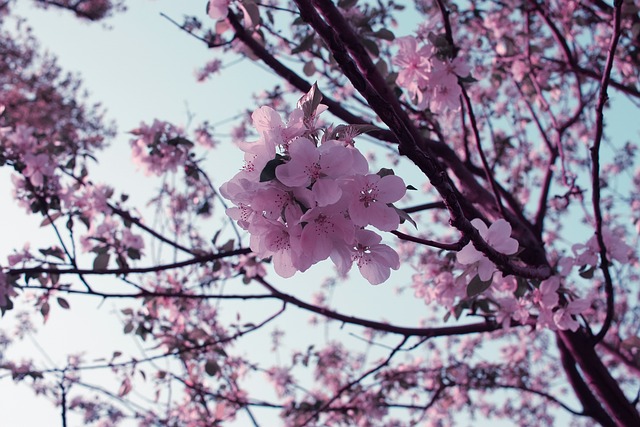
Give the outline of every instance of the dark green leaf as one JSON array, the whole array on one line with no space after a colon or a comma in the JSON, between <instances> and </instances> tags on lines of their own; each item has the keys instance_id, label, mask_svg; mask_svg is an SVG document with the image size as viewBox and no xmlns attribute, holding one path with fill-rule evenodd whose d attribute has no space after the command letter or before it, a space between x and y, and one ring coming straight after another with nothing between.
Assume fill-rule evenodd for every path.
<instances>
[{"instance_id":1,"label":"dark green leaf","mask_svg":"<svg viewBox=\"0 0 640 427\"><path fill-rule=\"evenodd\" d=\"M467 288L466 292L468 297L473 297L480 294L486 290L491 286L492 280L484 281L481 280L477 274L470 282Z\"/></svg>"},{"instance_id":2,"label":"dark green leaf","mask_svg":"<svg viewBox=\"0 0 640 427\"><path fill-rule=\"evenodd\" d=\"M591 266L590 267L585 269L584 266L579 273L579 275L583 278L587 279L591 279L594 277L595 267Z\"/></svg>"},{"instance_id":3,"label":"dark green leaf","mask_svg":"<svg viewBox=\"0 0 640 427\"><path fill-rule=\"evenodd\" d=\"M391 205L399 215L401 223L403 223L406 221L410 222L417 230L417 223L412 219L408 213L403 210Z\"/></svg>"},{"instance_id":4,"label":"dark green leaf","mask_svg":"<svg viewBox=\"0 0 640 427\"><path fill-rule=\"evenodd\" d=\"M314 63L312 62L314 61L309 61L304 65L303 70L304 74L309 77L313 75L316 71L316 68Z\"/></svg>"},{"instance_id":5,"label":"dark green leaf","mask_svg":"<svg viewBox=\"0 0 640 427\"><path fill-rule=\"evenodd\" d=\"M352 7L356 4L358 0L339 0L338 3L338 7L339 7L343 9L348 9Z\"/></svg>"},{"instance_id":6,"label":"dark green leaf","mask_svg":"<svg viewBox=\"0 0 640 427\"><path fill-rule=\"evenodd\" d=\"M220 370L220 368L218 364L215 360L210 359L206 361L205 368L205 372L210 376L215 376Z\"/></svg>"},{"instance_id":7,"label":"dark green leaf","mask_svg":"<svg viewBox=\"0 0 640 427\"><path fill-rule=\"evenodd\" d=\"M137 260L141 258L141 254L139 250L134 248L128 248L127 251L127 255L130 259L135 260Z\"/></svg>"},{"instance_id":8,"label":"dark green leaf","mask_svg":"<svg viewBox=\"0 0 640 427\"><path fill-rule=\"evenodd\" d=\"M62 216L62 212L56 212L44 218L40 225L40 227L42 227L48 225L52 223L58 218L61 216Z\"/></svg>"},{"instance_id":9,"label":"dark green leaf","mask_svg":"<svg viewBox=\"0 0 640 427\"><path fill-rule=\"evenodd\" d=\"M132 332L134 328L134 326L132 322L127 322L123 330L124 334L128 334Z\"/></svg>"},{"instance_id":10,"label":"dark green leaf","mask_svg":"<svg viewBox=\"0 0 640 427\"><path fill-rule=\"evenodd\" d=\"M387 29L383 29L385 28L379 30L372 34L377 38L382 39L389 41L393 41L395 38L395 36L393 32Z\"/></svg>"},{"instance_id":11,"label":"dark green leaf","mask_svg":"<svg viewBox=\"0 0 640 427\"><path fill-rule=\"evenodd\" d=\"M241 9L243 10L244 20L244 24L245 28L256 28L260 24L261 20L259 10L257 4L252 0L243 0L240 5Z\"/></svg>"},{"instance_id":12,"label":"dark green leaf","mask_svg":"<svg viewBox=\"0 0 640 427\"><path fill-rule=\"evenodd\" d=\"M285 163L284 157L280 155L276 155L276 157L268 162L267 163L261 172L260 177L260 182L265 182L270 181L276 178L275 170L280 165Z\"/></svg>"},{"instance_id":13,"label":"dark green leaf","mask_svg":"<svg viewBox=\"0 0 640 427\"><path fill-rule=\"evenodd\" d=\"M98 254L94 260L93 265L93 269L97 271L105 270L107 267L109 263L110 258L110 254L106 252L105 252Z\"/></svg>"},{"instance_id":14,"label":"dark green leaf","mask_svg":"<svg viewBox=\"0 0 640 427\"><path fill-rule=\"evenodd\" d=\"M292 54L296 54L307 51L311 49L314 43L314 34L312 33L303 39L301 43L291 51Z\"/></svg>"}]
</instances>

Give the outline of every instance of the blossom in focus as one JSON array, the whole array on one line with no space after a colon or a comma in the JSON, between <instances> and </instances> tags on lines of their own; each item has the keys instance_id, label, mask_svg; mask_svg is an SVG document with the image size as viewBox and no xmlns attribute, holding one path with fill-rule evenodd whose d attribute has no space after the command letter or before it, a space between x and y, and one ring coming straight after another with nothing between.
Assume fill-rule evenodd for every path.
<instances>
[{"instance_id":1,"label":"blossom in focus","mask_svg":"<svg viewBox=\"0 0 640 427\"><path fill-rule=\"evenodd\" d=\"M236 205L226 210L227 214L251 234L250 247L261 258L272 258L276 273L284 277L290 277L298 271L304 272L312 265L330 257L341 274L346 274L355 261L363 276L373 284L378 284L388 279L391 269L399 269L399 256L391 247L379 243L382 238L374 231L365 228L371 226L383 231L395 230L401 221L398 212L391 204L405 196L406 186L400 176L369 174L368 161L355 146L352 132L334 132L316 127L316 118L327 108L319 103L317 96L303 96L285 124L277 111L267 106L260 107L252 114L253 124L259 135L258 141L238 143L239 148L245 152L245 166L232 179L221 186L220 194Z\"/></svg>"},{"instance_id":2,"label":"blossom in focus","mask_svg":"<svg viewBox=\"0 0 640 427\"><path fill-rule=\"evenodd\" d=\"M482 238L495 250L506 255L512 255L516 253L518 249L518 241L510 237L512 229L510 224L505 219L499 219L488 228L481 219L476 218L470 222L478 231ZM457 261L464 265L476 265L477 269L477 273L482 281L487 281L491 279L496 269L495 265L481 252L476 249L472 242L469 242L464 248L457 253Z\"/></svg>"}]
</instances>

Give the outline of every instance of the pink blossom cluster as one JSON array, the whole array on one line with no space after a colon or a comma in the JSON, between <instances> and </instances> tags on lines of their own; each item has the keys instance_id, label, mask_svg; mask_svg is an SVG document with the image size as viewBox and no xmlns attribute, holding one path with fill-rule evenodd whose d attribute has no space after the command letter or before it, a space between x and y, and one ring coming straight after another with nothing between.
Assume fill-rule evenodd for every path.
<instances>
[{"instance_id":1,"label":"pink blossom cluster","mask_svg":"<svg viewBox=\"0 0 640 427\"><path fill-rule=\"evenodd\" d=\"M461 309L471 307L473 300L485 312L494 316L496 321L508 330L513 321L517 324L535 323L537 327L555 330L576 330L580 327L578 316L587 314L592 311L592 298L577 298L569 288L569 275L574 265L579 265L582 272L597 265L599 251L596 240L594 236L585 244L577 244L573 246L575 257L562 257L558 261L556 274L538 283L505 275L497 269L496 265L470 243L457 253L455 260L448 265L446 259L432 259L413 276L413 286L416 297L424 299L427 304L436 301L449 310L450 314L460 315ZM482 220L474 218L471 222L485 241L495 250L506 255L517 255L519 243L511 237L512 227L503 219L499 219L488 227ZM612 259L624 263L631 259L632 249L605 227L603 234ZM462 269L462 273L455 274L456 269Z\"/></svg>"},{"instance_id":2,"label":"pink blossom cluster","mask_svg":"<svg viewBox=\"0 0 640 427\"><path fill-rule=\"evenodd\" d=\"M129 258L134 259L139 259L144 245L144 241L141 236L132 232L130 228L122 227L119 221L117 221L111 216L105 216L104 220L100 222L92 222L86 235L81 237L81 245L84 251L92 251L100 253L107 248L114 248L118 254L122 254L127 253Z\"/></svg>"},{"instance_id":3,"label":"pink blossom cluster","mask_svg":"<svg viewBox=\"0 0 640 427\"><path fill-rule=\"evenodd\" d=\"M218 59L213 59L205 64L201 69L196 70L195 75L198 82L202 82L206 80L213 74L220 72L222 66L222 62Z\"/></svg>"},{"instance_id":4,"label":"pink blossom cluster","mask_svg":"<svg viewBox=\"0 0 640 427\"><path fill-rule=\"evenodd\" d=\"M131 131L137 138L131 142L133 161L144 170L145 174L150 175L152 174L159 175L168 171L175 172L179 166L184 165L188 157L189 150L192 148L193 144L184 137L181 129L167 122L155 120L150 126L143 123L138 128Z\"/></svg>"},{"instance_id":5,"label":"pink blossom cluster","mask_svg":"<svg viewBox=\"0 0 640 427\"><path fill-rule=\"evenodd\" d=\"M512 255L516 253L518 249L518 241L510 237L512 229L511 225L504 219L498 219L488 228L484 222L477 218L471 221L472 225L476 228L483 239L495 250L506 255ZM480 280L485 281L490 280L497 270L495 264L491 261L470 242L461 250L457 254L457 259L460 264L471 266L473 272L478 274Z\"/></svg>"},{"instance_id":6,"label":"pink blossom cluster","mask_svg":"<svg viewBox=\"0 0 640 427\"><path fill-rule=\"evenodd\" d=\"M447 110L459 110L461 90L459 83L459 77L470 77L470 68L460 56L450 60L431 44L423 43L419 45L419 40L411 36L396 38L395 43L399 49L392 61L398 68L398 74L396 82L399 86L407 90L412 100L419 109L424 109L428 108L435 113L441 113Z\"/></svg>"},{"instance_id":7,"label":"pink blossom cluster","mask_svg":"<svg viewBox=\"0 0 640 427\"><path fill-rule=\"evenodd\" d=\"M399 256L392 248L381 243L382 237L367 227L372 226L381 231L391 231L398 227L401 219L392 204L404 196L406 187L402 179L390 173L369 174L367 160L353 144L351 132L338 132L328 128L319 139L320 130L315 128L316 117L325 107L319 103L310 109L308 105L297 108L290 114L288 122L284 123L278 113L270 107L263 106L252 114L253 124L261 136L257 142L238 144L245 153L245 164L241 171L221 187L221 194L236 205L226 211L242 228L249 231L251 249L262 258L272 257L276 272L283 277L290 277L298 271L304 271L317 262L330 258L343 276L356 261L362 275L372 284L383 283L390 275L390 269L399 269Z\"/></svg>"}]
</instances>

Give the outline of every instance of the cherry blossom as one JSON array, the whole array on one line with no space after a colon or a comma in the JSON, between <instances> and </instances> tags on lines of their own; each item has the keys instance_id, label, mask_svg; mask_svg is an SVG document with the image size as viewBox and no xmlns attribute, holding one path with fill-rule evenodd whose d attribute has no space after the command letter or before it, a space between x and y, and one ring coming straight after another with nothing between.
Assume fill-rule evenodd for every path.
<instances>
[{"instance_id":1,"label":"cherry blossom","mask_svg":"<svg viewBox=\"0 0 640 427\"><path fill-rule=\"evenodd\" d=\"M516 253L518 249L518 241L510 237L512 230L511 225L503 219L496 220L488 229L482 220L476 218L470 222L477 229L480 235L493 249L506 255L512 255ZM468 243L464 248L457 253L457 258L458 262L464 265L473 265L482 281L490 280L496 269L495 265L481 252L477 250L472 243Z\"/></svg>"},{"instance_id":2,"label":"cherry blossom","mask_svg":"<svg viewBox=\"0 0 640 427\"><path fill-rule=\"evenodd\" d=\"M221 424L357 426L454 425L469 417L517 425L596 424L616 426L640 425L640 417L632 399L637 388L639 247L640 170L633 121L615 122L626 113L634 114L638 99L638 2L529 2L524 10L518 2L419 2L403 12L400 2L204 0L198 16L168 17L206 57L195 78L220 90L242 66L241 90L228 92L237 100L252 92L251 105L233 112L223 96L211 97L205 111L187 111L184 127L163 119L147 120L130 133L132 160L153 183L145 195L95 178L106 144L121 145L101 108L90 106L78 78L64 73L52 54L43 55L26 18L15 16L17 1L4 1L0 7L0 165L13 182L12 197L36 222L38 239L6 242L19 248L0 261L0 311L7 321L0 333L1 372L58 406L57 418L44 423L67 425L73 412L86 424L202 427ZM16 355L29 339L48 333L62 310L70 318L79 315L92 328L103 328L78 307L85 303L114 315L115 327L141 348L88 349L44 362L32 354ZM120 0L38 1L36 6L69 12L87 24L125 10ZM226 150L241 150L243 159L227 177ZM354 263L363 279L378 288L349 282ZM113 376L93 386L93 374ZM170 111L140 111L150 118Z\"/></svg>"},{"instance_id":3,"label":"cherry blossom","mask_svg":"<svg viewBox=\"0 0 640 427\"><path fill-rule=\"evenodd\" d=\"M231 0L209 0L207 5L208 15L213 19L218 20L226 18L228 13L228 9L231 2Z\"/></svg>"},{"instance_id":4,"label":"cherry blossom","mask_svg":"<svg viewBox=\"0 0 640 427\"><path fill-rule=\"evenodd\" d=\"M348 188L349 194L355 195L348 204L349 214L352 221L357 225L364 226L370 224L383 231L390 231L397 228L400 220L397 213L388 204L395 202L404 196L406 188L402 179L394 175L388 175L381 177L376 174L368 174L354 177L353 181L348 184Z\"/></svg>"}]
</instances>

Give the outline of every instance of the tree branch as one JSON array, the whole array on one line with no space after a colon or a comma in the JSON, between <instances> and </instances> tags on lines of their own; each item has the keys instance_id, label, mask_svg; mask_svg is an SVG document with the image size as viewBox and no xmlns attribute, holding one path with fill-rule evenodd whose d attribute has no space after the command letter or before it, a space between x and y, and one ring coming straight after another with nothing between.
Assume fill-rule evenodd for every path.
<instances>
[{"instance_id":1,"label":"tree branch","mask_svg":"<svg viewBox=\"0 0 640 427\"><path fill-rule=\"evenodd\" d=\"M605 283L605 291L607 308L605 320L601 329L594 338L595 344L603 339L610 327L614 314L614 293L613 284L609 268L609 261L607 257L607 250L602 232L603 228L600 200L600 164L599 153L604 130L604 107L608 99L607 91L614 60L616 48L620 37L620 31L622 0L616 0L614 4L613 18L614 26L608 52L606 64L602 76L600 92L596 109L596 131L594 143L590 150L592 163L591 176L593 191L592 200L596 230L595 229L596 238L598 243L601 261L600 267L603 272Z\"/></svg>"}]
</instances>

